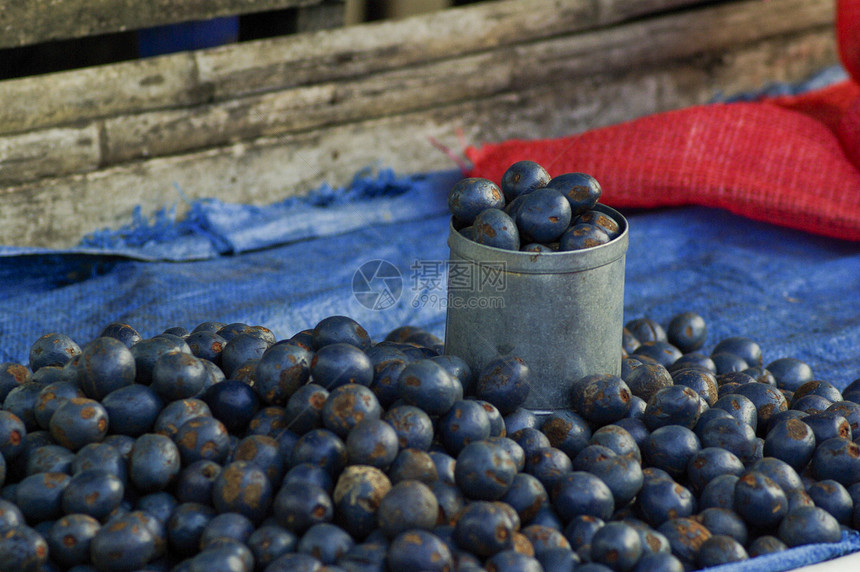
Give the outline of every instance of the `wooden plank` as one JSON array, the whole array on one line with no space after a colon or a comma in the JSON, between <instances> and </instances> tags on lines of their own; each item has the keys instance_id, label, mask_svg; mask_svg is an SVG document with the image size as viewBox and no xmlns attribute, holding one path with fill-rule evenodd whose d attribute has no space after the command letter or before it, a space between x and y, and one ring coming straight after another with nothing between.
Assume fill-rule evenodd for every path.
<instances>
[{"instance_id":1,"label":"wooden plank","mask_svg":"<svg viewBox=\"0 0 860 572\"><path fill-rule=\"evenodd\" d=\"M509 0L481 3L400 20L375 22L320 35L304 35L266 40L260 45L248 44L204 51L197 53L201 81L211 86L215 100L323 81L356 77L383 70L417 65L438 60L585 31L622 22L630 18L659 14L667 9L704 4L706 0L649 0L633 2L622 0ZM826 4L821 0L813 0L818 4Z\"/></svg>"},{"instance_id":2,"label":"wooden plank","mask_svg":"<svg viewBox=\"0 0 860 572\"><path fill-rule=\"evenodd\" d=\"M196 78L196 62L190 53L172 55L98 67L87 68L43 76L34 76L0 82L0 132L8 134L90 120L99 117L122 114L130 111L160 108L168 101L183 107L201 103L210 95L201 90Z\"/></svg>"},{"instance_id":3,"label":"wooden plank","mask_svg":"<svg viewBox=\"0 0 860 572\"><path fill-rule=\"evenodd\" d=\"M795 35L782 36L738 47L702 65L701 59L681 60L670 66L630 67L627 72L558 78L555 90L540 86L403 114L235 144L199 152L136 162L81 175L53 178L0 190L0 243L13 245L72 246L87 232L106 226L114 227L129 222L133 207L140 204L145 212L180 201L173 185L178 183L189 197L217 197L223 200L263 204L314 188L324 181L341 186L359 169L371 165L388 166L405 173L454 167L450 159L430 144L430 136L457 149L456 130L462 129L467 141L474 144L511 138L556 137L657 112L708 101L718 89L729 84L736 90L757 89L772 78L797 81L837 61L831 32L815 30Z\"/></svg>"},{"instance_id":4,"label":"wooden plank","mask_svg":"<svg viewBox=\"0 0 860 572\"><path fill-rule=\"evenodd\" d=\"M323 0L321 3L309 6L304 6L297 8L296 23L296 27L299 32L309 32L341 28L345 23L345 0Z\"/></svg>"},{"instance_id":5,"label":"wooden plank","mask_svg":"<svg viewBox=\"0 0 860 572\"><path fill-rule=\"evenodd\" d=\"M693 0L597 0L598 18L601 25L605 25L658 13L663 13L704 3Z\"/></svg>"},{"instance_id":6,"label":"wooden plank","mask_svg":"<svg viewBox=\"0 0 860 572\"><path fill-rule=\"evenodd\" d=\"M775 19L763 3L757 1L747 4L748 10L709 9L700 14L681 13L676 16L642 21L609 29L516 46L374 74L347 82L332 82L232 100L188 110L160 111L105 120L106 145L105 162L111 164L143 157L173 154L241 140L292 132L414 110L517 90L524 86L552 85L558 77L583 77L596 73L622 72L632 66L648 66L702 54L720 53L734 46L777 35L815 23L816 12L800 10L801 0L793 0L797 9L795 17ZM829 27L827 20L816 24Z\"/></svg>"},{"instance_id":7,"label":"wooden plank","mask_svg":"<svg viewBox=\"0 0 860 572\"><path fill-rule=\"evenodd\" d=\"M197 20L204 20L226 16L285 8L302 7L320 3L321 0L85 0L1 0L0 5L0 49L56 40L97 35Z\"/></svg>"},{"instance_id":8,"label":"wooden plank","mask_svg":"<svg viewBox=\"0 0 860 572\"><path fill-rule=\"evenodd\" d=\"M714 96L727 96L745 92L751 89L762 89L775 84L796 82L807 78L826 67L839 65L836 43L831 30L825 27L817 33L801 34L786 37L763 43L761 49L751 49L733 50L710 60L701 59L698 64L709 71L710 93Z\"/></svg>"},{"instance_id":9,"label":"wooden plank","mask_svg":"<svg viewBox=\"0 0 860 572\"><path fill-rule=\"evenodd\" d=\"M624 1L618 0L617 6L603 0L604 13L599 15L596 0L506 0L482 3L401 21L376 23L239 44L195 52L190 63L188 53L0 82L0 133L10 133L73 122L153 110L171 109L315 83L344 79L485 51L499 46L525 43L621 21L631 15ZM706 0L645 0L634 2L655 13L667 7L693 6ZM818 6L829 0L805 0ZM157 85L151 82L160 75L163 81ZM135 93L139 86L146 86L142 94Z\"/></svg>"},{"instance_id":10,"label":"wooden plank","mask_svg":"<svg viewBox=\"0 0 860 572\"><path fill-rule=\"evenodd\" d=\"M336 123L331 110L337 98L338 89L335 84L298 88L287 93L280 92L204 106L190 110L185 109L149 112L144 114L111 118L104 121L105 145L105 163L115 164L143 157L170 155L208 147L233 143L262 136L305 130L327 124Z\"/></svg>"},{"instance_id":11,"label":"wooden plank","mask_svg":"<svg viewBox=\"0 0 860 572\"><path fill-rule=\"evenodd\" d=\"M100 136L96 124L90 124L82 127L57 128L0 138L0 180L5 184L15 184L20 182L77 172L84 172L95 170L101 162Z\"/></svg>"}]
</instances>

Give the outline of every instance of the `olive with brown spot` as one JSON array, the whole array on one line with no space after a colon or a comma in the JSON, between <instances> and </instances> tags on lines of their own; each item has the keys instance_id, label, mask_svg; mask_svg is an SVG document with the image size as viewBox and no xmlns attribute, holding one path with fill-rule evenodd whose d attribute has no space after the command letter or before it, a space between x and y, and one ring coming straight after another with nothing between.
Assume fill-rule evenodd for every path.
<instances>
[{"instance_id":1,"label":"olive with brown spot","mask_svg":"<svg viewBox=\"0 0 860 572\"><path fill-rule=\"evenodd\" d=\"M554 411L545 418L540 430L547 436L550 445L563 451L572 459L586 446L588 445L592 435L592 428L585 419L572 411L565 409L560 409Z\"/></svg>"},{"instance_id":2,"label":"olive with brown spot","mask_svg":"<svg viewBox=\"0 0 860 572\"><path fill-rule=\"evenodd\" d=\"M62 402L69 398L78 397L86 397L77 382L71 381L57 381L47 385L40 391L33 409L33 414L40 427L45 430L49 429L50 418Z\"/></svg>"},{"instance_id":3,"label":"olive with brown spot","mask_svg":"<svg viewBox=\"0 0 860 572\"><path fill-rule=\"evenodd\" d=\"M475 242L486 246L508 250L519 250L521 243L518 227L512 218L502 210L494 207L483 211L476 217L473 226L474 230Z\"/></svg>"},{"instance_id":4,"label":"olive with brown spot","mask_svg":"<svg viewBox=\"0 0 860 572\"><path fill-rule=\"evenodd\" d=\"M570 395L572 406L575 412L594 425L601 426L612 423L626 416L630 406L632 393L628 385L618 376L607 374L593 374L578 379L571 386Z\"/></svg>"},{"instance_id":5,"label":"olive with brown spot","mask_svg":"<svg viewBox=\"0 0 860 572\"><path fill-rule=\"evenodd\" d=\"M267 349L260 359L255 371L255 383L254 388L265 403L283 406L294 392L307 382L310 376L310 365L314 354L297 343L291 342L278 343Z\"/></svg>"},{"instance_id":6,"label":"olive with brown spot","mask_svg":"<svg viewBox=\"0 0 860 572\"><path fill-rule=\"evenodd\" d=\"M626 572L635 567L642 554L641 540L638 532L632 527L622 522L615 521L607 523L596 531L591 541L591 560L606 565L618 572Z\"/></svg>"},{"instance_id":7,"label":"olive with brown spot","mask_svg":"<svg viewBox=\"0 0 860 572\"><path fill-rule=\"evenodd\" d=\"M522 472L516 474L510 487L500 500L508 504L517 511L521 522L528 523L535 517L542 506L548 502L549 496L545 487L537 478L530 474Z\"/></svg>"},{"instance_id":8,"label":"olive with brown spot","mask_svg":"<svg viewBox=\"0 0 860 572\"><path fill-rule=\"evenodd\" d=\"M496 503L485 501L474 501L466 506L457 519L454 532L454 539L458 546L462 549L483 557L488 557L513 546L513 534L515 530L514 524L509 515Z\"/></svg>"},{"instance_id":9,"label":"olive with brown spot","mask_svg":"<svg viewBox=\"0 0 860 572\"><path fill-rule=\"evenodd\" d=\"M282 485L273 499L272 512L279 525L297 535L301 535L314 524L331 521L334 514L332 500L328 493L320 487L311 483L292 482Z\"/></svg>"},{"instance_id":10,"label":"olive with brown spot","mask_svg":"<svg viewBox=\"0 0 860 572\"><path fill-rule=\"evenodd\" d=\"M539 479L547 490L551 491L560 478L573 470L573 464L569 457L561 451L553 447L543 447L527 453L525 471ZM632 463L639 464L631 459Z\"/></svg>"},{"instance_id":11,"label":"olive with brown spot","mask_svg":"<svg viewBox=\"0 0 860 572\"><path fill-rule=\"evenodd\" d=\"M434 437L434 427L431 418L420 408L409 405L395 405L382 414L382 419L391 425L396 432L400 449L413 448L423 450L429 450Z\"/></svg>"},{"instance_id":12,"label":"olive with brown spot","mask_svg":"<svg viewBox=\"0 0 860 572\"><path fill-rule=\"evenodd\" d=\"M431 530L436 524L438 516L439 506L433 491L426 484L413 480L404 480L393 486L380 501L377 513L377 519L379 528L388 538L392 538L405 531L415 529Z\"/></svg>"},{"instance_id":13,"label":"olive with brown spot","mask_svg":"<svg viewBox=\"0 0 860 572\"><path fill-rule=\"evenodd\" d=\"M362 540L374 531L378 531L377 522L377 511L381 501L391 488L391 482L384 472L374 467L359 465L351 465L344 470L339 477L332 496L337 514L337 524L346 530L357 540Z\"/></svg>"},{"instance_id":14,"label":"olive with brown spot","mask_svg":"<svg viewBox=\"0 0 860 572\"><path fill-rule=\"evenodd\" d=\"M183 466L187 466L199 460L210 460L220 464L226 459L230 449L230 436L225 426L219 420L209 416L203 416L191 419L181 425L174 438L176 444L181 456Z\"/></svg>"},{"instance_id":15,"label":"olive with brown spot","mask_svg":"<svg viewBox=\"0 0 860 572\"><path fill-rule=\"evenodd\" d=\"M192 352L196 357L208 360L216 364L220 364L221 354L228 341L213 331L200 330L191 333L185 340Z\"/></svg>"},{"instance_id":16,"label":"olive with brown spot","mask_svg":"<svg viewBox=\"0 0 860 572\"><path fill-rule=\"evenodd\" d=\"M547 244L558 240L570 224L572 216L571 204L561 191L553 188L540 188L529 193L522 199L522 203L516 214L516 222L524 241Z\"/></svg>"},{"instance_id":17,"label":"olive with brown spot","mask_svg":"<svg viewBox=\"0 0 860 572\"><path fill-rule=\"evenodd\" d=\"M637 512L643 520L654 528L669 519L691 517L696 509L696 499L691 491L667 476L646 479L642 488L635 501L635 507Z\"/></svg>"},{"instance_id":18,"label":"olive with brown spot","mask_svg":"<svg viewBox=\"0 0 860 572\"><path fill-rule=\"evenodd\" d=\"M352 383L345 385L339 386L332 390L322 408L320 415L324 426L342 438L346 438L351 429L362 421L379 419L382 413L382 408L374 393L369 388L359 384Z\"/></svg>"},{"instance_id":19,"label":"olive with brown spot","mask_svg":"<svg viewBox=\"0 0 860 572\"><path fill-rule=\"evenodd\" d=\"M463 178L450 189L447 198L448 207L457 222L463 225L471 225L479 214L487 208L502 208L505 204L505 199L499 186L488 179L480 178Z\"/></svg>"},{"instance_id":20,"label":"olive with brown spot","mask_svg":"<svg viewBox=\"0 0 860 572\"><path fill-rule=\"evenodd\" d=\"M570 204L572 216L577 217L595 207L601 197L602 189L598 181L592 176L585 173L573 172L559 175L551 179L547 184L547 188L555 189L561 192Z\"/></svg>"},{"instance_id":21,"label":"olive with brown spot","mask_svg":"<svg viewBox=\"0 0 860 572\"><path fill-rule=\"evenodd\" d=\"M94 443L102 441L107 434L109 425L107 412L103 405L97 401L89 398L78 397L65 400L56 410L50 420L49 429L51 434L58 444L62 445L75 452L88 443Z\"/></svg>"},{"instance_id":22,"label":"olive with brown spot","mask_svg":"<svg viewBox=\"0 0 860 572\"><path fill-rule=\"evenodd\" d=\"M257 412L248 424L247 435L264 435L276 438L288 429L289 420L283 407L277 406L269 406L261 409Z\"/></svg>"},{"instance_id":23,"label":"olive with brown spot","mask_svg":"<svg viewBox=\"0 0 860 572\"><path fill-rule=\"evenodd\" d=\"M184 467L178 475L174 489L177 500L182 503L195 503L206 504L211 502L211 492L215 480L222 469L221 465L212 461L201 460Z\"/></svg>"},{"instance_id":24,"label":"olive with brown spot","mask_svg":"<svg viewBox=\"0 0 860 572\"><path fill-rule=\"evenodd\" d=\"M101 527L100 522L91 516L84 514L68 514L54 521L45 538L49 548L51 560L63 568L71 568L78 565L86 564L90 561L89 552L90 542Z\"/></svg>"},{"instance_id":25,"label":"olive with brown spot","mask_svg":"<svg viewBox=\"0 0 860 572\"><path fill-rule=\"evenodd\" d=\"M31 371L35 372L40 368L46 366L63 366L76 356L81 354L81 348L73 339L64 334L54 332L46 334L37 339L30 348L29 353L29 366Z\"/></svg>"},{"instance_id":26,"label":"olive with brown spot","mask_svg":"<svg viewBox=\"0 0 860 572\"><path fill-rule=\"evenodd\" d=\"M543 569L539 560L532 555L515 550L506 550L493 555L486 563L486 570L489 572L502 572L508 570L517 570L523 572L541 572Z\"/></svg>"},{"instance_id":27,"label":"olive with brown spot","mask_svg":"<svg viewBox=\"0 0 860 572\"><path fill-rule=\"evenodd\" d=\"M212 504L219 513L230 512L235 512L243 515L256 524L260 523L266 516L272 504L273 492L272 485L265 473L260 467L249 461L233 461L224 467L213 483L212 496Z\"/></svg>"},{"instance_id":28,"label":"olive with brown spot","mask_svg":"<svg viewBox=\"0 0 860 572\"><path fill-rule=\"evenodd\" d=\"M293 466L303 463L309 463L325 470L331 475L333 479L337 477L346 465L348 460L345 443L334 433L326 429L314 429L301 436L296 442L292 449L291 462Z\"/></svg>"},{"instance_id":29,"label":"olive with brown spot","mask_svg":"<svg viewBox=\"0 0 860 572\"><path fill-rule=\"evenodd\" d=\"M437 435L445 448L450 454L455 456L469 443L486 439L490 436L490 420L481 404L473 400L460 400L455 402L449 411L439 419L436 430Z\"/></svg>"},{"instance_id":30,"label":"olive with brown spot","mask_svg":"<svg viewBox=\"0 0 860 572\"><path fill-rule=\"evenodd\" d=\"M449 572L453 570L454 562L451 551L444 541L434 534L425 530L416 529L404 532L393 539L388 551L388 566L390 570L419 570L429 572Z\"/></svg>"},{"instance_id":31,"label":"olive with brown spot","mask_svg":"<svg viewBox=\"0 0 860 572\"><path fill-rule=\"evenodd\" d=\"M48 556L49 550L48 545L42 535L33 528L25 525L0 528L0 562L5 570L27 572L36 572L44 569L48 562Z\"/></svg>"},{"instance_id":32,"label":"olive with brown spot","mask_svg":"<svg viewBox=\"0 0 860 572\"><path fill-rule=\"evenodd\" d=\"M313 429L321 427L322 422L320 417L322 408L329 395L329 391L320 385L310 382L298 389L288 400L284 410L286 417L286 429L298 435L302 435Z\"/></svg>"},{"instance_id":33,"label":"olive with brown spot","mask_svg":"<svg viewBox=\"0 0 860 572\"><path fill-rule=\"evenodd\" d=\"M0 404L4 400L10 391L16 387L30 381L32 373L27 366L13 362L2 362L0 365Z\"/></svg>"},{"instance_id":34,"label":"olive with brown spot","mask_svg":"<svg viewBox=\"0 0 860 572\"><path fill-rule=\"evenodd\" d=\"M680 560L686 569L694 569L698 553L703 543L711 537L711 533L701 524L690 518L672 518L659 525L657 531L664 535L670 543L672 554Z\"/></svg>"},{"instance_id":35,"label":"olive with brown spot","mask_svg":"<svg viewBox=\"0 0 860 572\"><path fill-rule=\"evenodd\" d=\"M121 505L125 491L124 482L116 475L106 470L99 468L85 470L74 475L64 489L61 501L64 514L86 514L99 520L103 520Z\"/></svg>"},{"instance_id":36,"label":"olive with brown spot","mask_svg":"<svg viewBox=\"0 0 860 572\"><path fill-rule=\"evenodd\" d=\"M162 408L156 419L151 432L162 434L172 438L176 433L181 425L190 419L206 415L211 417L212 413L208 405L200 399L194 398L189 398L168 403Z\"/></svg>"},{"instance_id":37,"label":"olive with brown spot","mask_svg":"<svg viewBox=\"0 0 860 572\"><path fill-rule=\"evenodd\" d=\"M0 409L0 452L6 461L10 461L16 457L23 451L27 432L25 424L19 416L9 411Z\"/></svg>"},{"instance_id":38,"label":"olive with brown spot","mask_svg":"<svg viewBox=\"0 0 860 572\"><path fill-rule=\"evenodd\" d=\"M383 420L377 419L366 419L356 424L349 432L346 439L347 454L349 463L370 466L385 469L393 462L399 451L398 437L393 427Z\"/></svg>"},{"instance_id":39,"label":"olive with brown spot","mask_svg":"<svg viewBox=\"0 0 860 572\"><path fill-rule=\"evenodd\" d=\"M64 473L51 472L49 473L38 473L26 477L16 484L16 504L28 523L33 524L58 518L63 514L62 505L62 496L72 477Z\"/></svg>"},{"instance_id":40,"label":"olive with brown spot","mask_svg":"<svg viewBox=\"0 0 860 572\"><path fill-rule=\"evenodd\" d=\"M476 397L481 400L486 401L494 405L504 417L513 413L524 404L530 392L531 387L530 370L528 365L524 359L515 355L496 356L487 362L479 374L476 392Z\"/></svg>"},{"instance_id":41,"label":"olive with brown spot","mask_svg":"<svg viewBox=\"0 0 860 572\"><path fill-rule=\"evenodd\" d=\"M703 317L695 312L687 311L676 315L672 317L666 329L667 340L685 354L697 351L703 346L707 338L707 325Z\"/></svg>"},{"instance_id":42,"label":"olive with brown spot","mask_svg":"<svg viewBox=\"0 0 860 572\"><path fill-rule=\"evenodd\" d=\"M139 491L144 493L155 492L166 489L175 479L181 468L181 459L179 450L172 440L163 434L148 433L136 438L129 461L129 477L131 481Z\"/></svg>"},{"instance_id":43,"label":"olive with brown spot","mask_svg":"<svg viewBox=\"0 0 860 572\"><path fill-rule=\"evenodd\" d=\"M835 411L822 411L815 413L811 413L800 420L811 428L817 443L821 443L831 438L837 437L851 441L853 433L850 425L845 417ZM814 396L807 396L801 399L806 399Z\"/></svg>"},{"instance_id":44,"label":"olive with brown spot","mask_svg":"<svg viewBox=\"0 0 860 572\"><path fill-rule=\"evenodd\" d=\"M278 442L275 438L263 435L248 435L240 440L233 451L232 460L240 460L249 461L257 465L264 470L271 483L281 483L288 464L281 451Z\"/></svg>"},{"instance_id":45,"label":"olive with brown spot","mask_svg":"<svg viewBox=\"0 0 860 572\"><path fill-rule=\"evenodd\" d=\"M728 474L739 475L744 472L744 464L736 455L729 451L720 447L706 447L697 451L687 462L686 471L687 483L698 496L709 482L720 475Z\"/></svg>"},{"instance_id":46,"label":"olive with brown spot","mask_svg":"<svg viewBox=\"0 0 860 572\"><path fill-rule=\"evenodd\" d=\"M334 564L354 545L354 541L346 531L332 523L318 523L308 529L298 542L296 549L298 553L309 554L324 564Z\"/></svg>"},{"instance_id":47,"label":"olive with brown spot","mask_svg":"<svg viewBox=\"0 0 860 572\"><path fill-rule=\"evenodd\" d=\"M802 471L810 461L814 453L816 445L816 439L812 428L801 420L789 418L778 421L768 432L765 438L763 452L765 456L777 458L787 463L797 471Z\"/></svg>"},{"instance_id":48,"label":"olive with brown spot","mask_svg":"<svg viewBox=\"0 0 860 572\"><path fill-rule=\"evenodd\" d=\"M765 529L778 526L782 518L788 513L788 502L785 492L774 480L760 472L751 470L740 476L735 486L734 495L734 509L750 526Z\"/></svg>"},{"instance_id":49,"label":"olive with brown spot","mask_svg":"<svg viewBox=\"0 0 860 572\"><path fill-rule=\"evenodd\" d=\"M510 487L517 472L517 468L510 454L502 446L486 441L478 441L466 445L459 454L455 466L455 481L458 486L468 498L480 500L498 500L505 494Z\"/></svg>"},{"instance_id":50,"label":"olive with brown spot","mask_svg":"<svg viewBox=\"0 0 860 572\"><path fill-rule=\"evenodd\" d=\"M408 364L402 371L398 379L398 389L401 397L406 404L418 407L431 416L443 415L449 411L455 402L462 397L462 387L457 379L451 376L443 366L429 359L419 359Z\"/></svg>"},{"instance_id":51,"label":"olive with brown spot","mask_svg":"<svg viewBox=\"0 0 860 572\"><path fill-rule=\"evenodd\" d=\"M78 383L87 397L100 400L114 390L133 384L136 376L136 368L135 359L131 351L123 342L112 337L98 337L84 346L79 359L75 360Z\"/></svg>"},{"instance_id":52,"label":"olive with brown spot","mask_svg":"<svg viewBox=\"0 0 860 572\"><path fill-rule=\"evenodd\" d=\"M147 514L141 511L134 511L117 516L101 527L92 539L90 549L92 563L98 570L106 572L120 572L124 570L135 570L144 568L146 564L157 557L159 545L164 539L158 538L153 529L148 523L149 518Z\"/></svg>"},{"instance_id":53,"label":"olive with brown spot","mask_svg":"<svg viewBox=\"0 0 860 572\"><path fill-rule=\"evenodd\" d=\"M270 563L282 555L293 552L297 543L297 537L287 530L279 526L273 525L263 525L250 534L246 542L254 557L255 563L263 569Z\"/></svg>"}]
</instances>

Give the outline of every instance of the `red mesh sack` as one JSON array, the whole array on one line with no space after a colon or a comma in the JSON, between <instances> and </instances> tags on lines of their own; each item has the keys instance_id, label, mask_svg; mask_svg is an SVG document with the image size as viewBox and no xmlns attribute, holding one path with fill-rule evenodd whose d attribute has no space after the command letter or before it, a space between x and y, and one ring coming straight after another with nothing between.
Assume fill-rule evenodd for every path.
<instances>
[{"instance_id":1,"label":"red mesh sack","mask_svg":"<svg viewBox=\"0 0 860 572\"><path fill-rule=\"evenodd\" d=\"M752 102L702 105L659 114L563 138L544 140L514 140L465 149L472 166L468 176L479 176L498 181L511 163L527 158L543 165L553 176L567 172L585 172L594 176L603 186L602 202L615 207L656 207L695 204L722 208L755 219L841 239L860 240L860 85L856 81L860 76L860 0L840 0L837 12L837 32L843 64L853 79L799 96L781 97Z\"/></svg>"}]
</instances>

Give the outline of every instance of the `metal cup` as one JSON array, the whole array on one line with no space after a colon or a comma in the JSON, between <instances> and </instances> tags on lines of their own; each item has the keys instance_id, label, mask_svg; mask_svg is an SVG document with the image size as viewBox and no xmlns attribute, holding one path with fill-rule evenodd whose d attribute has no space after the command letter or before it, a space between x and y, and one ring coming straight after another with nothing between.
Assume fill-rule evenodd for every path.
<instances>
[{"instance_id":1,"label":"metal cup","mask_svg":"<svg viewBox=\"0 0 860 572\"><path fill-rule=\"evenodd\" d=\"M531 388L524 407L542 413L571 407L570 389L573 382L586 375L600 373L619 375L621 370L625 260L628 243L628 222L613 208L598 204L595 209L611 216L619 225L621 234L606 244L582 250L538 254L505 250L479 244L462 236L451 221L448 241L449 249L445 352L463 358L477 375L488 361L500 355L523 357L530 369Z\"/></svg>"}]
</instances>

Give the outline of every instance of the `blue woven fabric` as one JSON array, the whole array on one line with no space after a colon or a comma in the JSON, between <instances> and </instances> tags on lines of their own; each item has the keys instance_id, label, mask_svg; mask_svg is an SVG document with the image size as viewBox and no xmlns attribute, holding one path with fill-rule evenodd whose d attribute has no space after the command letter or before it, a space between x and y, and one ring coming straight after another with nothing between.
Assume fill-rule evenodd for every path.
<instances>
[{"instance_id":1,"label":"blue woven fabric","mask_svg":"<svg viewBox=\"0 0 860 572\"><path fill-rule=\"evenodd\" d=\"M42 334L60 330L83 343L95 336L110 321L128 322L148 337L176 324L191 327L203 321L245 322L266 326L284 338L332 314L349 314L364 322L376 334L406 322L422 323L437 330L443 321L437 307L413 308L403 295L404 304L382 312L365 309L352 294L352 277L363 263L376 259L388 260L403 270L402 281L409 281L409 267L416 258L446 258L445 239L437 229L445 224L446 190L461 176L455 172L397 177L388 170L371 177L361 173L349 188L338 191L324 186L302 199L292 198L268 207L228 204L210 199L193 204L190 216L178 223L166 211L150 221L141 218L128 227L111 232L99 231L86 238L80 247L61 252L32 248L0 247L0 361L26 362L30 345Z\"/></svg>"}]
</instances>

